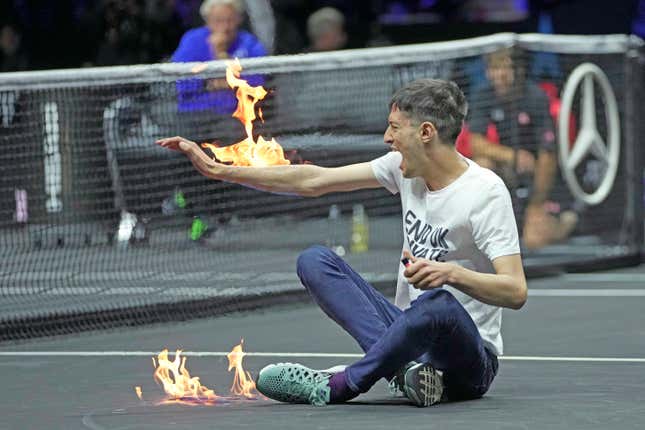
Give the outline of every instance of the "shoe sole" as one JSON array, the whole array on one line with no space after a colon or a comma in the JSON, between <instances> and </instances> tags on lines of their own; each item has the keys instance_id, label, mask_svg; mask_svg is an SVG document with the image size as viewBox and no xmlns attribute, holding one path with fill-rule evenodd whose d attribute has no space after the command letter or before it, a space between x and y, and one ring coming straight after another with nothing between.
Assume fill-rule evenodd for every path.
<instances>
[{"instance_id":1,"label":"shoe sole","mask_svg":"<svg viewBox=\"0 0 645 430\"><path fill-rule=\"evenodd\" d=\"M425 407L433 405L440 402L443 394L443 378L441 373L429 365L420 363L407 370L404 377L404 390L407 397L418 407Z\"/></svg>"}]
</instances>

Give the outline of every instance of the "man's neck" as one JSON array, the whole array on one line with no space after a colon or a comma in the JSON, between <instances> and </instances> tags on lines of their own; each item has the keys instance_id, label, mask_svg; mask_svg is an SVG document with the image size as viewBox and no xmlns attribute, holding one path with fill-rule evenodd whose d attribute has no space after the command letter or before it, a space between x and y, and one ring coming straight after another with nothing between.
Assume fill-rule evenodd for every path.
<instances>
[{"instance_id":1,"label":"man's neck","mask_svg":"<svg viewBox=\"0 0 645 430\"><path fill-rule=\"evenodd\" d=\"M438 144L428 151L426 167L423 171L428 172L422 176L426 184L430 191L437 191L449 185L461 176L468 169L468 164L457 152L452 146L442 144Z\"/></svg>"}]
</instances>

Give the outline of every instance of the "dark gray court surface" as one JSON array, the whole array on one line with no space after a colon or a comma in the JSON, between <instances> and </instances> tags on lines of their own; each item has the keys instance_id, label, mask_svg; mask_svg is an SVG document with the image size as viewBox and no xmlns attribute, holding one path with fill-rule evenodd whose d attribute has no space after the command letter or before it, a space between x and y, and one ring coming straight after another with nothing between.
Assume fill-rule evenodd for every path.
<instances>
[{"instance_id":1,"label":"dark gray court surface","mask_svg":"<svg viewBox=\"0 0 645 430\"><path fill-rule=\"evenodd\" d=\"M229 351L243 336L247 352L275 353L271 356L246 356L244 364L253 374L270 362L292 360L316 367L351 362L351 357L310 357L306 353L355 354L360 352L351 339L308 303L184 323L95 333L0 346L2 389L0 408L0 429L191 429L195 428L322 429L396 429L431 428L468 429L590 429L643 429L645 413L645 266L635 268L589 274L572 274L530 281L531 295L526 306L519 312L507 311L504 316L505 357L500 366L500 372L490 392L482 400L443 404L424 409L408 406L404 399L390 398L384 383L349 404L317 408L306 405L286 405L267 400L228 400L214 406L158 405L163 396L160 389L153 381L151 355L164 347L206 352ZM232 379L225 356L189 356L186 367L220 395L227 395ZM144 401L138 401L132 387L142 385Z\"/></svg>"}]
</instances>

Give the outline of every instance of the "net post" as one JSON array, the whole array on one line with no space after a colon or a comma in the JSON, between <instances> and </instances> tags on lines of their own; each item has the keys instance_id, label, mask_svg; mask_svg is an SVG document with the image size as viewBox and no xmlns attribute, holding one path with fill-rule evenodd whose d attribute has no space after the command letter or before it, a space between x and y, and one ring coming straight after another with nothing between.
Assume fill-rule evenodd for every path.
<instances>
[{"instance_id":1,"label":"net post","mask_svg":"<svg viewBox=\"0 0 645 430\"><path fill-rule=\"evenodd\" d=\"M626 84L625 111L625 141L627 158L626 162L628 206L628 222L632 225L628 227L629 236L628 243L642 259L645 254L645 237L643 217L644 193L643 181L645 177L645 173L642 147L638 141L638 136L642 136L645 130L641 120L645 112L638 100L642 100L645 95L643 68L645 64L645 52L641 44L634 43L629 46L625 54L625 80Z\"/></svg>"}]
</instances>

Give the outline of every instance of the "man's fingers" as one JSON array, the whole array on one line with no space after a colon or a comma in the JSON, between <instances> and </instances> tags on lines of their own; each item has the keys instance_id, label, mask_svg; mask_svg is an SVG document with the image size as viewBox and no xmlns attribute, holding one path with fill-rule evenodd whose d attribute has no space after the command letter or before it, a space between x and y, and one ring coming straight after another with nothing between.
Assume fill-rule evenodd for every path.
<instances>
[{"instance_id":1,"label":"man's fingers","mask_svg":"<svg viewBox=\"0 0 645 430\"><path fill-rule=\"evenodd\" d=\"M442 287L446 283L447 279L445 273L439 272L433 272L418 283L415 287L419 289L427 290Z\"/></svg>"},{"instance_id":2,"label":"man's fingers","mask_svg":"<svg viewBox=\"0 0 645 430\"><path fill-rule=\"evenodd\" d=\"M444 285L446 281L444 274L438 274L433 280L429 282L428 287L431 288L438 288Z\"/></svg>"},{"instance_id":3,"label":"man's fingers","mask_svg":"<svg viewBox=\"0 0 645 430\"><path fill-rule=\"evenodd\" d=\"M174 137L158 139L155 143L163 147L183 152L188 153L192 152L192 149L195 143L179 136Z\"/></svg>"},{"instance_id":4,"label":"man's fingers","mask_svg":"<svg viewBox=\"0 0 645 430\"><path fill-rule=\"evenodd\" d=\"M418 271L408 278L408 282L414 285L420 282L427 277L431 275L432 275L432 271L430 267L426 266L421 267Z\"/></svg>"},{"instance_id":5,"label":"man's fingers","mask_svg":"<svg viewBox=\"0 0 645 430\"><path fill-rule=\"evenodd\" d=\"M415 286L420 289L427 289L431 284L439 275L440 274L434 273L430 273L418 282Z\"/></svg>"}]
</instances>

